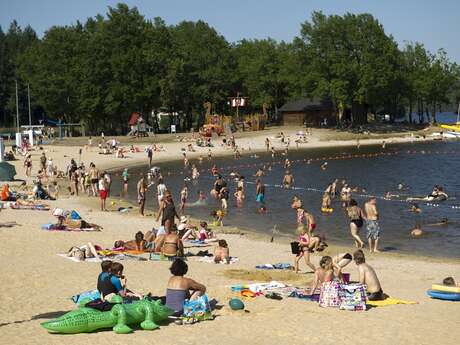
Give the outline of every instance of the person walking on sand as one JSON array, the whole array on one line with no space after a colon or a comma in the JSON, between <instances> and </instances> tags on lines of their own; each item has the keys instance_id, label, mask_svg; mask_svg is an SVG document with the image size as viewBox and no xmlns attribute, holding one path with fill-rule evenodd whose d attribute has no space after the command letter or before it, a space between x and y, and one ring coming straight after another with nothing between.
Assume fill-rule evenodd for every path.
<instances>
[{"instance_id":1,"label":"person walking on sand","mask_svg":"<svg viewBox=\"0 0 460 345\"><path fill-rule=\"evenodd\" d=\"M107 211L106 206L107 191L106 182L103 176L100 177L98 184L98 189L100 200L100 205L101 211Z\"/></svg>"},{"instance_id":2,"label":"person walking on sand","mask_svg":"<svg viewBox=\"0 0 460 345\"><path fill-rule=\"evenodd\" d=\"M99 171L97 170L95 165L94 163L90 163L89 175L91 180L91 188L93 196L97 196L98 192L98 191Z\"/></svg>"},{"instance_id":3,"label":"person walking on sand","mask_svg":"<svg viewBox=\"0 0 460 345\"><path fill-rule=\"evenodd\" d=\"M378 248L378 244L380 235L380 229L378 221L379 216L376 205L376 197L371 197L368 202L366 202L364 206L364 210L366 215L366 222L367 236L369 245L369 249L370 253L375 252L379 252Z\"/></svg>"},{"instance_id":4,"label":"person walking on sand","mask_svg":"<svg viewBox=\"0 0 460 345\"><path fill-rule=\"evenodd\" d=\"M30 153L29 155L28 153L24 161L25 173L27 177L29 177L31 176L32 166L32 161Z\"/></svg>"},{"instance_id":5,"label":"person walking on sand","mask_svg":"<svg viewBox=\"0 0 460 345\"><path fill-rule=\"evenodd\" d=\"M146 185L144 176L143 175L139 181L138 180L137 187L137 192L139 208L139 212L142 217L144 216L144 212L146 199L147 186Z\"/></svg>"}]
</instances>

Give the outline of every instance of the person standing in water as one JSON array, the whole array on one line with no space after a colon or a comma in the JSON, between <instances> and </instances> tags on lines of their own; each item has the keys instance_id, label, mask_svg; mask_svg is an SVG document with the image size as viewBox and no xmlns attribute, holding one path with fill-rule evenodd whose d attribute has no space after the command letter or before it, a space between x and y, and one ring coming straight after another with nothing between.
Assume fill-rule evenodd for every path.
<instances>
[{"instance_id":1,"label":"person standing in water","mask_svg":"<svg viewBox=\"0 0 460 345\"><path fill-rule=\"evenodd\" d=\"M256 183L256 201L261 204L263 205L265 202L265 186L261 180L257 178Z\"/></svg>"},{"instance_id":2,"label":"person standing in water","mask_svg":"<svg viewBox=\"0 0 460 345\"><path fill-rule=\"evenodd\" d=\"M124 197L128 195L128 189L129 175L128 170L129 169L125 168L122 173L122 189L121 196Z\"/></svg>"},{"instance_id":3,"label":"person standing in water","mask_svg":"<svg viewBox=\"0 0 460 345\"><path fill-rule=\"evenodd\" d=\"M378 221L379 215L376 206L376 197L371 197L368 202L365 203L364 208L366 215L366 222L367 236L369 245L369 249L370 253L375 252L379 252L378 248L378 244L380 235L380 229Z\"/></svg>"},{"instance_id":4,"label":"person standing in water","mask_svg":"<svg viewBox=\"0 0 460 345\"><path fill-rule=\"evenodd\" d=\"M187 202L188 194L188 189L186 185L185 184L182 190L181 189L180 198L180 211L183 215L184 214L186 202Z\"/></svg>"},{"instance_id":5,"label":"person standing in water","mask_svg":"<svg viewBox=\"0 0 460 345\"><path fill-rule=\"evenodd\" d=\"M285 188L289 188L293 186L294 184L294 178L292 174L289 170L286 170L285 175L283 179L283 184Z\"/></svg>"}]
</instances>

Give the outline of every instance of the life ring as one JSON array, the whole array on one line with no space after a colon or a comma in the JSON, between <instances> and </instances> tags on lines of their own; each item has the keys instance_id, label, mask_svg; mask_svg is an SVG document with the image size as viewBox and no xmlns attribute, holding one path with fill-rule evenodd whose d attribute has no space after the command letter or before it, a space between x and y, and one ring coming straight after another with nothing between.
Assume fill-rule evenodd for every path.
<instances>
[{"instance_id":1,"label":"life ring","mask_svg":"<svg viewBox=\"0 0 460 345\"><path fill-rule=\"evenodd\" d=\"M429 296L435 299L445 300L452 301L460 301L460 293L445 292L432 290L428 290L427 293Z\"/></svg>"},{"instance_id":2,"label":"life ring","mask_svg":"<svg viewBox=\"0 0 460 345\"><path fill-rule=\"evenodd\" d=\"M321 212L324 213L328 214L332 213L334 209L332 208L323 208L325 207L321 208Z\"/></svg>"}]
</instances>

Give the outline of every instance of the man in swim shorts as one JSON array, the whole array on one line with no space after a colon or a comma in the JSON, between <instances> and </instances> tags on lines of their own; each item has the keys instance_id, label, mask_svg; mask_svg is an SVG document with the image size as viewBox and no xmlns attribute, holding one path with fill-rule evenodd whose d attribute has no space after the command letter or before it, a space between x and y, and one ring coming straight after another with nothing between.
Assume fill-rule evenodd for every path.
<instances>
[{"instance_id":1,"label":"man in swim shorts","mask_svg":"<svg viewBox=\"0 0 460 345\"><path fill-rule=\"evenodd\" d=\"M260 203L264 203L265 199L265 185L260 181L262 180L258 179L256 181L256 201Z\"/></svg>"},{"instance_id":2,"label":"man in swim shorts","mask_svg":"<svg viewBox=\"0 0 460 345\"><path fill-rule=\"evenodd\" d=\"M378 221L378 212L376 206L376 197L371 197L368 202L366 202L364 206L364 210L366 215L366 222L367 236L369 245L369 249L370 253L375 252L379 252L378 248L378 244L380 235L380 229Z\"/></svg>"},{"instance_id":3,"label":"man in swim shorts","mask_svg":"<svg viewBox=\"0 0 460 345\"><path fill-rule=\"evenodd\" d=\"M373 301L384 300L385 296L383 292L378 278L374 269L369 265L365 261L364 252L360 249L355 251L353 255L353 259L358 268L359 272L359 283L367 286L367 294L368 300Z\"/></svg>"}]
</instances>

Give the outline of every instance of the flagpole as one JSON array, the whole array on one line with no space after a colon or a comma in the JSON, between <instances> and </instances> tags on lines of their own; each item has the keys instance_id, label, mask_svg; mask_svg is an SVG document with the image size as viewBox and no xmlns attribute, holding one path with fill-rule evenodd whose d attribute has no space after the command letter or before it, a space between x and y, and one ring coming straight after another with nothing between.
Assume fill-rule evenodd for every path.
<instances>
[{"instance_id":1,"label":"flagpole","mask_svg":"<svg viewBox=\"0 0 460 345\"><path fill-rule=\"evenodd\" d=\"M15 80L16 90L16 106L17 120L16 118L17 131L19 134L19 114L18 97L18 87L17 80Z\"/></svg>"},{"instance_id":2,"label":"flagpole","mask_svg":"<svg viewBox=\"0 0 460 345\"><path fill-rule=\"evenodd\" d=\"M31 126L31 113L30 98L30 91L29 82L28 85L28 103L29 119L29 126Z\"/></svg>"}]
</instances>

